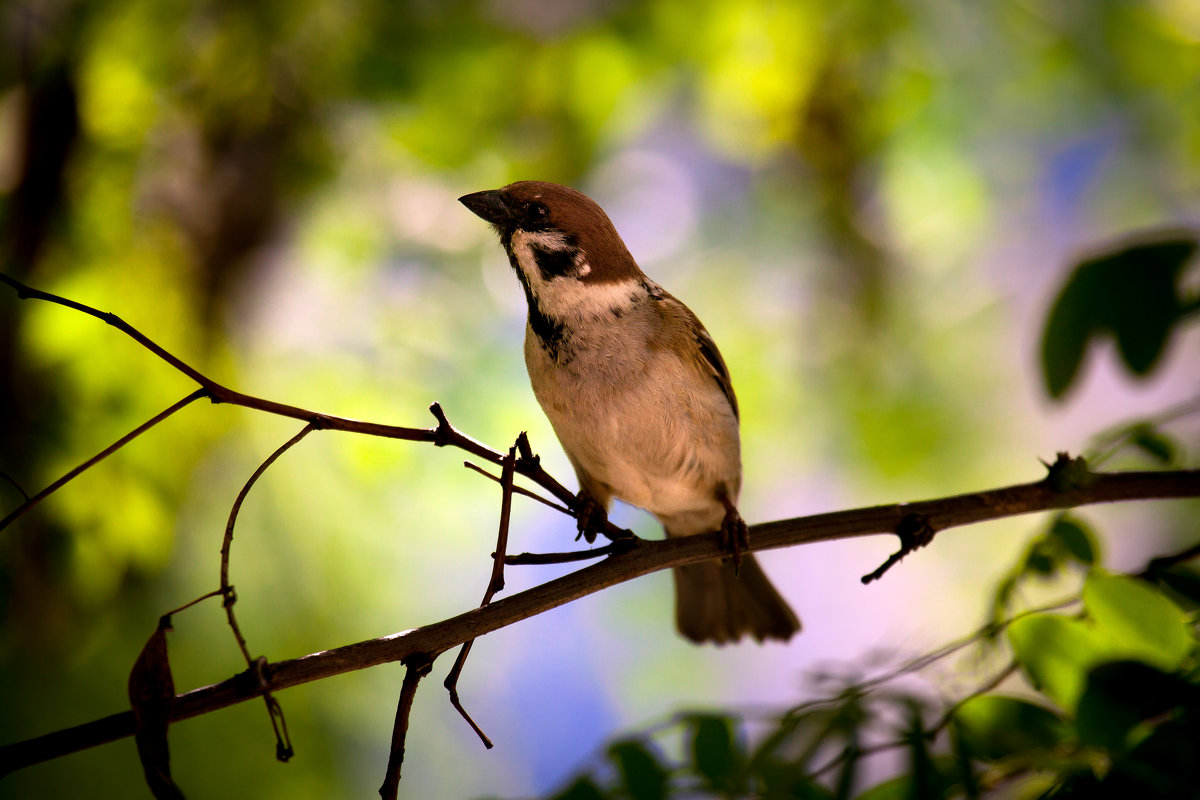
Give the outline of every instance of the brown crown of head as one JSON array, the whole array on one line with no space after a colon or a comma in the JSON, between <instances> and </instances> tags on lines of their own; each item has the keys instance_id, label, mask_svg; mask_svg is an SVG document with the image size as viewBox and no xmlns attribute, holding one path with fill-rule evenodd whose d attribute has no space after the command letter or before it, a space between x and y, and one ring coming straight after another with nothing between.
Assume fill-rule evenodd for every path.
<instances>
[{"instance_id":1,"label":"brown crown of head","mask_svg":"<svg viewBox=\"0 0 1200 800\"><path fill-rule=\"evenodd\" d=\"M641 271L603 209L585 194L567 186L541 181L518 181L496 190L488 190L465 195L459 199L468 209L493 225L500 234L502 242L507 248L515 231L555 231L563 234L568 244L582 250L591 270L583 279L592 282L615 281L643 276Z\"/></svg>"}]
</instances>

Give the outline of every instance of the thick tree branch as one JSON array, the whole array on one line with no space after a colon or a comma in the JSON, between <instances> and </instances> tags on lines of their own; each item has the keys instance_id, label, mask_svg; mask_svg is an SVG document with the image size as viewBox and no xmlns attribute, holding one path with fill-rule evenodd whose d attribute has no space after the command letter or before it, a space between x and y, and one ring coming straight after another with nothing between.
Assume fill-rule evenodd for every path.
<instances>
[{"instance_id":1,"label":"thick tree branch","mask_svg":"<svg viewBox=\"0 0 1200 800\"><path fill-rule=\"evenodd\" d=\"M259 696L266 689L275 691L339 674L425 655L431 659L469 640L604 589L652 572L723 556L716 534L655 541L640 541L598 563L507 598L427 626L263 666L264 686L248 670L220 683L178 695L171 718L176 721L197 716ZM1080 484L1064 487L1048 480L933 500L835 512L760 524L750 527L750 551L759 551L801 544L892 532L910 515L924 516L935 531L1020 514L1108 502L1193 497L1200 496L1200 469L1157 472L1091 473ZM123 712L92 722L0 748L0 774L133 734L133 713Z\"/></svg>"}]
</instances>

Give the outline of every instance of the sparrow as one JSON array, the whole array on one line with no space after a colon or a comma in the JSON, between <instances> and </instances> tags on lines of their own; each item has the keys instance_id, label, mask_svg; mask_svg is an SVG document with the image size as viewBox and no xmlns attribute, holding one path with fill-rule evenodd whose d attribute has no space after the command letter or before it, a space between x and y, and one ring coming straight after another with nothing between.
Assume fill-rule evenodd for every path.
<instances>
[{"instance_id":1,"label":"sparrow","mask_svg":"<svg viewBox=\"0 0 1200 800\"><path fill-rule=\"evenodd\" d=\"M458 198L465 207L492 225L523 289L528 307L524 354L532 388L578 477L580 530L591 538L614 498L651 512L671 538L717 532L735 556L674 568L676 626L692 642L732 643L747 634L758 640L787 640L801 628L797 617L750 554L737 555L747 544L747 527L735 508L741 486L739 411L726 364L708 332L689 308L644 275L601 206L574 188L541 181L522 181Z\"/></svg>"}]
</instances>

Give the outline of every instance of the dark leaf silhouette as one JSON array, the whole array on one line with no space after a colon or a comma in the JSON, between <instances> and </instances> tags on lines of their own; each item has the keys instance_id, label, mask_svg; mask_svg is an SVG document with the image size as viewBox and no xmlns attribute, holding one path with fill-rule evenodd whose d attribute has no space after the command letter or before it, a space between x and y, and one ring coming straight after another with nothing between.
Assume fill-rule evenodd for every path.
<instances>
[{"instance_id":1,"label":"dark leaf silhouette","mask_svg":"<svg viewBox=\"0 0 1200 800\"><path fill-rule=\"evenodd\" d=\"M145 644L130 673L128 691L135 721L135 740L147 783L156 800L182 800L184 795L171 778L167 734L175 696L174 684L169 663L166 636L169 624L165 618Z\"/></svg>"}]
</instances>

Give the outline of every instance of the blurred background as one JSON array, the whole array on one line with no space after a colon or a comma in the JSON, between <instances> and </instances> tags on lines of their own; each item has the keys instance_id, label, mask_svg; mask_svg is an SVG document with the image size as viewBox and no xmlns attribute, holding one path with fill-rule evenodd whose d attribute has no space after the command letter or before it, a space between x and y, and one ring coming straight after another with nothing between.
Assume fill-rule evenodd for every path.
<instances>
[{"instance_id":1,"label":"blurred background","mask_svg":"<svg viewBox=\"0 0 1200 800\"><path fill-rule=\"evenodd\" d=\"M1200 182L1200 6L1190 0L1132 2L647 0L338 1L11 0L0 9L0 201L3 271L32 285L116 313L177 355L233 389L338 415L424 428L436 399L459 429L501 450L525 429L549 470L573 488L575 480L529 388L522 359L523 296L490 229L455 202L458 195L531 177L576 185L604 206L644 270L697 312L725 353L742 408L745 518L754 522L1037 480L1057 450L1079 451L1104 427L1167 407L1196 393L1200 338L1176 339L1150 382L1133 384L1102 350L1089 358L1083 380L1062 403L1045 400L1036 365L1045 313L1079 253L1146 227L1198 223ZM817 671L863 674L954 639L985 620L991 587L1043 521L1030 517L949 532L869 588L858 582L896 547L888 536L769 552L762 562L806 623L790 645L694 648L673 633L670 578L662 573L603 592L479 640L459 686L465 705L498 746L485 752L438 686L452 660L443 657L416 699L401 796L449 798L545 793L594 760L608 737L686 708L780 708L809 696ZM161 613L217 587L221 537L232 500L255 467L301 425L258 413L199 402L169 419L0 534L0 730L6 743L125 709L127 672ZM462 452L329 432L312 435L269 470L243 507L231 572L251 652L279 660L436 621L476 605L486 585L499 507L499 489L461 467ZM115 329L67 309L17 299L0 290L0 469L31 494L195 387ZM249 703L172 727L173 773L189 797L371 797L382 779L402 668L393 664L280 693L298 755L281 766L261 704ZM0 783L3 797L147 796L133 743L127 740L19 772ZM177 616L169 644L179 690L219 681L244 667L215 600ZM1104 531L1109 567L1130 570L1162 548L1170 507L1083 510ZM518 499L511 550L565 550L574 535L570 520ZM561 574L561 568L509 568L508 593ZM615 520L658 537L652 517L620 507ZM20 492L0 482L0 511L17 506Z\"/></svg>"}]
</instances>

